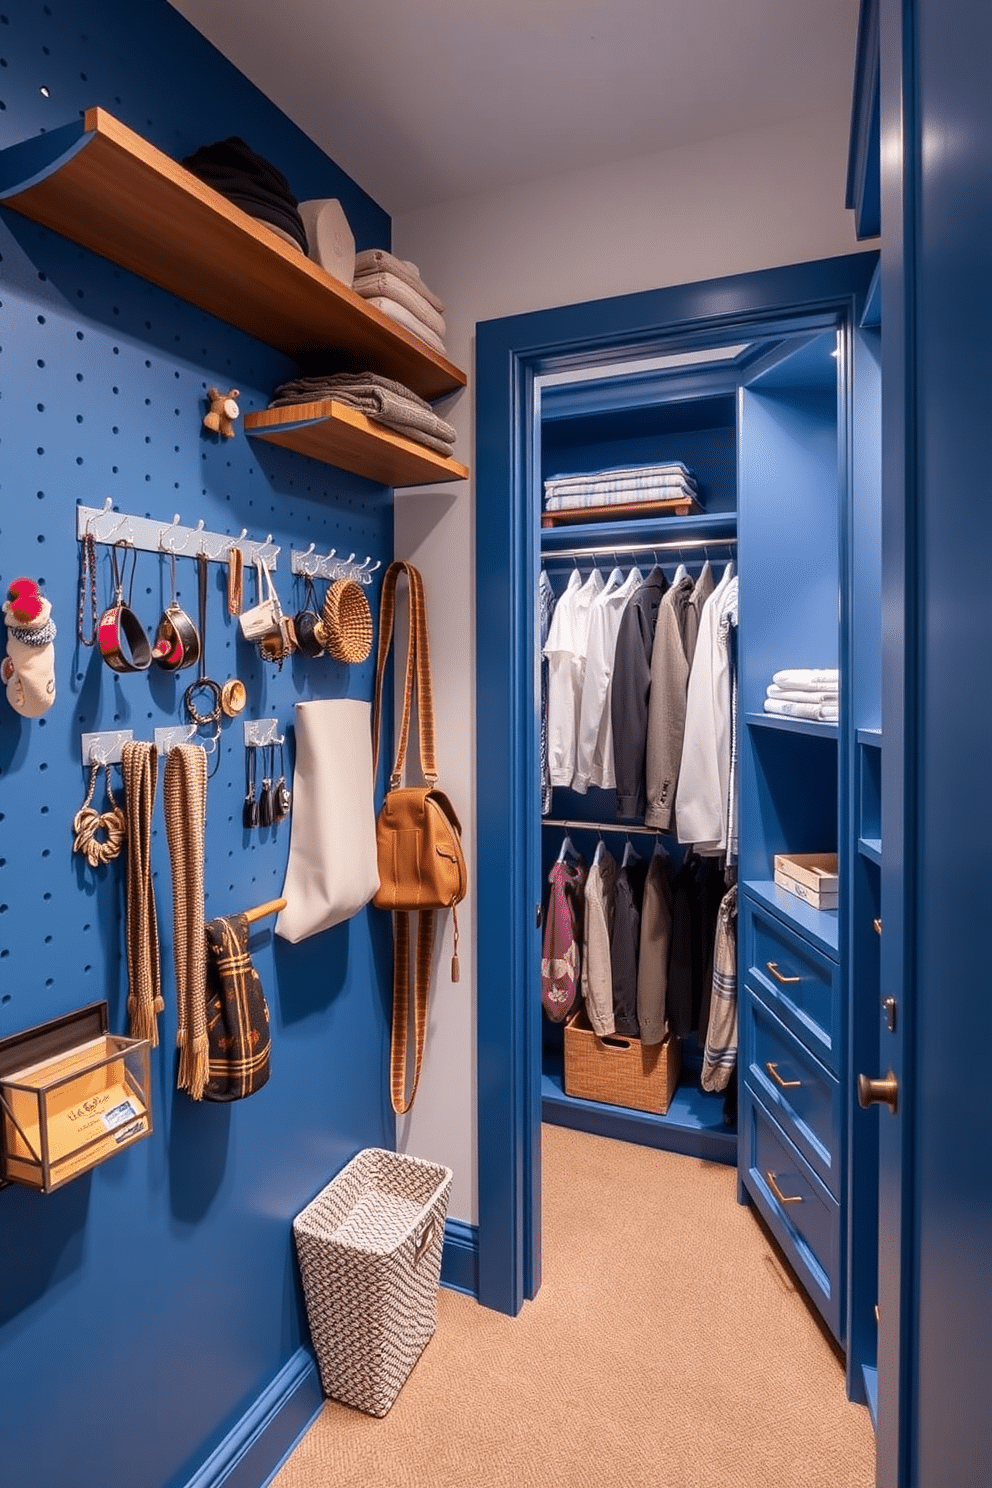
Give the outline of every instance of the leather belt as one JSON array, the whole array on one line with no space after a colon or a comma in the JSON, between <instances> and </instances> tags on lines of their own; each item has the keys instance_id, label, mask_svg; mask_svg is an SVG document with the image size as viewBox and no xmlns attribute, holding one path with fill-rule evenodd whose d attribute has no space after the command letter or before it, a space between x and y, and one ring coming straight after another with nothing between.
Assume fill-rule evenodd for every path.
<instances>
[{"instance_id":1,"label":"leather belt","mask_svg":"<svg viewBox=\"0 0 992 1488\"><path fill-rule=\"evenodd\" d=\"M127 604L119 602L107 609L100 618L98 626L98 644L102 659L117 673L128 673L149 669L152 657L152 651L148 638L140 621Z\"/></svg>"}]
</instances>

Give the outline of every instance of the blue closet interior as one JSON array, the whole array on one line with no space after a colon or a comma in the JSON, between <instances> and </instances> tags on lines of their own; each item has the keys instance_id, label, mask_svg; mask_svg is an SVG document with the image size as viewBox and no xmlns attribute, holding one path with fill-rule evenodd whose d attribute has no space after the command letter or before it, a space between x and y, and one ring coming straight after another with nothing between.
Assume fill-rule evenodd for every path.
<instances>
[{"instance_id":1,"label":"blue closet interior","mask_svg":"<svg viewBox=\"0 0 992 1488\"><path fill-rule=\"evenodd\" d=\"M693 1035L682 1041L680 1086L665 1116L570 1096L564 1089L562 1025L541 1017L542 1119L738 1166L740 1200L756 1205L809 1298L847 1355L849 1394L874 1404L878 1120L852 1107L854 1070L877 1064L880 735L880 426L876 261L871 254L833 263L851 295L847 303L711 328L709 339L697 327L639 357L625 341L577 374L555 369L548 352L535 380L529 507L537 558L560 595L572 570L662 566L669 580L681 560L695 574L707 556L718 574L732 557L741 581L738 651L739 884L738 957L739 1035L738 1125L729 1120L722 1095L707 1094L698 1085L701 1054ZM539 527L543 481L551 476L679 459L696 471L701 511L688 515L562 522ZM618 860L625 843L649 855L653 842L617 820L614 791L556 788L537 834L542 889L566 831L588 863L601 835ZM840 670L839 721L825 722L767 714L762 706L773 674L784 667ZM841 900L835 909L816 909L774 883L776 853L837 853ZM660 838L677 863L686 849L667 834ZM538 969L531 963L530 994L537 998Z\"/></svg>"}]
</instances>

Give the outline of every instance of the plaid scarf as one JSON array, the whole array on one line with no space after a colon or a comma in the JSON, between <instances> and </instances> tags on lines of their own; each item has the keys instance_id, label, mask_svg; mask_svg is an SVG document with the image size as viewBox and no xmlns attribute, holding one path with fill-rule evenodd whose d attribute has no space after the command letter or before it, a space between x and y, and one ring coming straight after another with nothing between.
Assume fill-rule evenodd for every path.
<instances>
[{"instance_id":1,"label":"plaid scarf","mask_svg":"<svg viewBox=\"0 0 992 1488\"><path fill-rule=\"evenodd\" d=\"M268 1081L270 1070L269 1014L261 983L248 949L249 926L245 914L211 920L205 927L207 958L207 1027L209 1051L209 1072L203 1095L206 1100L225 1101L243 1098L256 1092Z\"/></svg>"}]
</instances>

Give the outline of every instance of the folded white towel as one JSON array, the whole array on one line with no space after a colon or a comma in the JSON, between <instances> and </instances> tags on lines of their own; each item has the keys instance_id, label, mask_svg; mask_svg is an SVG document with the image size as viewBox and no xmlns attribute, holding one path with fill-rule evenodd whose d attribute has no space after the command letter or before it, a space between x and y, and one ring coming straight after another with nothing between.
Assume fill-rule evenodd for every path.
<instances>
[{"instance_id":1,"label":"folded white towel","mask_svg":"<svg viewBox=\"0 0 992 1488\"><path fill-rule=\"evenodd\" d=\"M817 721L832 722L838 720L838 706L833 703L818 703L796 702L775 698L765 698L764 711L774 715L797 718L803 718Z\"/></svg>"},{"instance_id":2,"label":"folded white towel","mask_svg":"<svg viewBox=\"0 0 992 1488\"><path fill-rule=\"evenodd\" d=\"M810 703L830 703L836 705L839 697L838 689L822 689L818 691L795 689L789 690L770 684L767 689L767 697L782 700Z\"/></svg>"},{"instance_id":3,"label":"folded white towel","mask_svg":"<svg viewBox=\"0 0 992 1488\"><path fill-rule=\"evenodd\" d=\"M376 296L367 299L366 303L374 306L391 319L403 327L445 357L446 349L444 342L435 333L404 306L384 296Z\"/></svg>"},{"instance_id":4,"label":"folded white towel","mask_svg":"<svg viewBox=\"0 0 992 1488\"><path fill-rule=\"evenodd\" d=\"M776 672L771 680L775 685L789 690L818 691L829 689L833 690L839 688L839 669L786 669Z\"/></svg>"},{"instance_id":5,"label":"folded white towel","mask_svg":"<svg viewBox=\"0 0 992 1488\"><path fill-rule=\"evenodd\" d=\"M439 314L443 314L445 309L444 303L437 296L422 280L417 265L407 260L399 259L385 249L366 249L356 253L355 278L368 273L385 272L393 273L425 297Z\"/></svg>"},{"instance_id":6,"label":"folded white towel","mask_svg":"<svg viewBox=\"0 0 992 1488\"><path fill-rule=\"evenodd\" d=\"M376 296L384 296L404 306L443 340L446 334L446 324L444 319L424 296L396 275L384 272L359 275L353 283L354 290L368 300Z\"/></svg>"}]
</instances>

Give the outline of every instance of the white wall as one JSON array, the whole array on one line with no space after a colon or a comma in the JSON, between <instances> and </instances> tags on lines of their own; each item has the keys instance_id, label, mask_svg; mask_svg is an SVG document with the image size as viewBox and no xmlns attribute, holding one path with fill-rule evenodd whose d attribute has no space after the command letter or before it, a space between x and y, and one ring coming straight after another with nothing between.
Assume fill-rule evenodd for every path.
<instances>
[{"instance_id":1,"label":"white wall","mask_svg":"<svg viewBox=\"0 0 992 1488\"><path fill-rule=\"evenodd\" d=\"M844 210L849 114L848 110L712 141L396 217L393 224L394 252L417 263L425 280L446 302L448 356L469 371L469 387L440 409L458 428L457 456L471 466L474 454L473 363L476 322L515 313L857 251L852 214ZM469 867L486 846L475 842L474 599L474 488L472 482L398 493L395 510L395 551L421 569L428 597L442 783L462 816ZM448 981L449 926L434 986L423 1076L414 1111L398 1125L400 1150L448 1164L455 1172L450 1216L477 1221L473 898L471 892L460 913L462 982Z\"/></svg>"}]
</instances>

